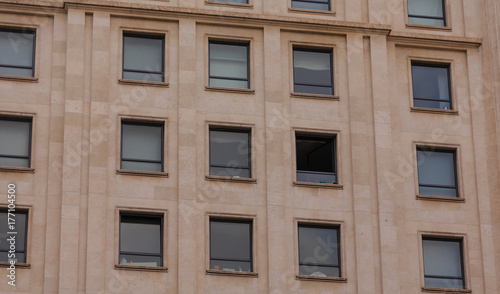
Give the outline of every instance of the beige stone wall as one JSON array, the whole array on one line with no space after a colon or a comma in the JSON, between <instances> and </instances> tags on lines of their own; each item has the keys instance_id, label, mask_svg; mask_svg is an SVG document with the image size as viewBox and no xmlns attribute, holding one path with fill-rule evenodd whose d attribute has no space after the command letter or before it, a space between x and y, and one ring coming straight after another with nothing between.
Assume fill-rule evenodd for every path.
<instances>
[{"instance_id":1,"label":"beige stone wall","mask_svg":"<svg viewBox=\"0 0 500 294\"><path fill-rule=\"evenodd\" d=\"M500 260L499 107L500 5L493 0L446 0L449 28L432 29L407 25L405 0L333 0L332 11L323 14L291 10L289 0L250 0L250 5L229 5L206 0L108 1L58 1L0 0L0 27L28 27L37 29L35 75L34 79L14 79L0 76L0 115L33 116L32 170L11 171L0 168L0 191L13 181L17 185L18 205L29 210L28 266L18 268L16 289L8 285L4 274L0 275L0 293L211 293L422 293L423 279L421 244L422 234L456 235L465 238L466 286L474 293L500 293ZM118 269L119 210L164 213L164 260L167 271ZM209 273L208 228L210 215L237 216L253 219L254 276L232 276ZM341 224L342 278L336 281L298 280L297 225L301 220ZM165 121L165 173L158 176L120 172L120 127L122 118ZM223 181L207 177L208 173L208 125L250 126L252 138L252 181ZM446 202L417 198L416 146L424 144L457 148L459 188L463 201ZM295 185L295 135L296 131L336 134L339 184L326 187ZM121 82L123 31L165 34L165 84ZM208 87L208 40L212 38L250 41L250 91L226 91ZM334 48L335 98L293 96L292 45ZM412 108L410 65L412 59L450 62L454 111L435 113ZM0 207L7 205L5 192L1 192Z\"/></svg>"}]
</instances>

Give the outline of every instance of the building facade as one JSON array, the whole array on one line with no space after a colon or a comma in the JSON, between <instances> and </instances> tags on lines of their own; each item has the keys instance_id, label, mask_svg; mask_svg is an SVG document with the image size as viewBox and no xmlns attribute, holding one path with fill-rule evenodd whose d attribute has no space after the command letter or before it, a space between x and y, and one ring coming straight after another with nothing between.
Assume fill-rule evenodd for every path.
<instances>
[{"instance_id":1,"label":"building facade","mask_svg":"<svg viewBox=\"0 0 500 294\"><path fill-rule=\"evenodd\" d=\"M371 293L383 294L409 293L500 293L500 130L500 3L495 0L170 0L62 1L0 0L0 218L0 293ZM15 234L15 274L10 275L12 243L8 239ZM14 209L14 220L8 220L9 208Z\"/></svg>"}]
</instances>

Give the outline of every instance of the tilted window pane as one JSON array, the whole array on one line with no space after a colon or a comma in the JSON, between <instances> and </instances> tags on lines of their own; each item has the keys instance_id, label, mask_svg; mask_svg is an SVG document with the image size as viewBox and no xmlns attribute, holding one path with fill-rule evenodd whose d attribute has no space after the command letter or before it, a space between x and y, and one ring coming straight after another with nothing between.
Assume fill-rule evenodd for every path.
<instances>
[{"instance_id":1,"label":"tilted window pane","mask_svg":"<svg viewBox=\"0 0 500 294\"><path fill-rule=\"evenodd\" d=\"M237 177L246 178L250 178L251 176L250 172L250 168L245 168L225 167L210 167L210 172L209 170L210 175L220 176Z\"/></svg>"},{"instance_id":2,"label":"tilted window pane","mask_svg":"<svg viewBox=\"0 0 500 294\"><path fill-rule=\"evenodd\" d=\"M27 77L32 77L33 75L33 69L17 68L8 67L4 67L0 66L0 75L20 76Z\"/></svg>"},{"instance_id":3,"label":"tilted window pane","mask_svg":"<svg viewBox=\"0 0 500 294\"><path fill-rule=\"evenodd\" d=\"M248 81L234 80L222 79L210 78L210 86L215 87L237 88L243 89L248 88L249 88L249 83Z\"/></svg>"},{"instance_id":4,"label":"tilted window pane","mask_svg":"<svg viewBox=\"0 0 500 294\"><path fill-rule=\"evenodd\" d=\"M447 101L432 101L420 99L414 99L414 107L434 108L439 109L452 109L451 102Z\"/></svg>"},{"instance_id":5,"label":"tilted window pane","mask_svg":"<svg viewBox=\"0 0 500 294\"><path fill-rule=\"evenodd\" d=\"M449 67L440 67L420 65L412 65L412 71L413 93L414 98L419 98L436 99L450 101L449 84Z\"/></svg>"},{"instance_id":6,"label":"tilted window pane","mask_svg":"<svg viewBox=\"0 0 500 294\"><path fill-rule=\"evenodd\" d=\"M320 265L339 266L339 249L338 230L331 228L310 227L304 226L299 226L299 264L316 265Z\"/></svg>"},{"instance_id":7,"label":"tilted window pane","mask_svg":"<svg viewBox=\"0 0 500 294\"><path fill-rule=\"evenodd\" d=\"M129 70L136 70L150 72L163 72L163 39L159 38L153 38L129 36L124 36L123 53L123 63L124 71Z\"/></svg>"},{"instance_id":8,"label":"tilted window pane","mask_svg":"<svg viewBox=\"0 0 500 294\"><path fill-rule=\"evenodd\" d=\"M464 283L463 279L455 279L435 278L425 278L425 286L427 287L438 288L459 289L463 289L464 287Z\"/></svg>"},{"instance_id":9,"label":"tilted window pane","mask_svg":"<svg viewBox=\"0 0 500 294\"><path fill-rule=\"evenodd\" d=\"M17 158L1 157L0 155L0 166L20 167L30 167L30 163L29 159Z\"/></svg>"},{"instance_id":10,"label":"tilted window pane","mask_svg":"<svg viewBox=\"0 0 500 294\"><path fill-rule=\"evenodd\" d=\"M436 17L444 17L443 10L443 0L408 0L408 14L411 15L421 16Z\"/></svg>"},{"instance_id":11,"label":"tilted window pane","mask_svg":"<svg viewBox=\"0 0 500 294\"><path fill-rule=\"evenodd\" d=\"M119 264L127 265L142 266L151 266L155 267L163 265L162 264L162 257L160 256L135 255L124 254L120 254L119 259Z\"/></svg>"},{"instance_id":12,"label":"tilted window pane","mask_svg":"<svg viewBox=\"0 0 500 294\"><path fill-rule=\"evenodd\" d=\"M339 277L341 276L339 267L322 266L314 265L300 265L299 268L299 274L302 275L306 275L320 277Z\"/></svg>"},{"instance_id":13,"label":"tilted window pane","mask_svg":"<svg viewBox=\"0 0 500 294\"><path fill-rule=\"evenodd\" d=\"M210 269L221 270L229 271L250 272L252 271L252 264L251 262L241 261L235 261L215 260L211 260L210 263Z\"/></svg>"},{"instance_id":14,"label":"tilted window pane","mask_svg":"<svg viewBox=\"0 0 500 294\"><path fill-rule=\"evenodd\" d=\"M249 173L250 161L250 147L249 145L250 135L248 131L237 132L236 131L210 130L210 168L222 168L227 167L228 169L235 168L241 168L248 169ZM236 171L228 171L228 173L233 173Z\"/></svg>"},{"instance_id":15,"label":"tilted window pane","mask_svg":"<svg viewBox=\"0 0 500 294\"><path fill-rule=\"evenodd\" d=\"M456 280L461 280L461 284L458 288L463 288L463 278L462 255L461 241L447 240L439 240L423 239L423 245L424 271L426 279L426 286L431 287L427 283L440 285L444 288L452 288L457 286ZM453 287L446 286L449 282Z\"/></svg>"},{"instance_id":16,"label":"tilted window pane","mask_svg":"<svg viewBox=\"0 0 500 294\"><path fill-rule=\"evenodd\" d=\"M162 161L162 126L146 125L123 124L122 131L122 159L128 159L143 160Z\"/></svg>"},{"instance_id":17,"label":"tilted window pane","mask_svg":"<svg viewBox=\"0 0 500 294\"><path fill-rule=\"evenodd\" d=\"M333 94L332 87L311 86L307 85L297 85L297 83L294 87L294 92L299 93L307 93L316 94L327 95L331 95Z\"/></svg>"},{"instance_id":18,"label":"tilted window pane","mask_svg":"<svg viewBox=\"0 0 500 294\"><path fill-rule=\"evenodd\" d=\"M162 234L161 229L161 218L157 217L149 217L131 216L121 215L120 234L120 251L126 253L138 253L161 254L161 238Z\"/></svg>"},{"instance_id":19,"label":"tilted window pane","mask_svg":"<svg viewBox=\"0 0 500 294\"><path fill-rule=\"evenodd\" d=\"M294 54L293 60L294 70L294 84L320 86L332 86L331 65L331 52L304 51L295 49L293 52Z\"/></svg>"},{"instance_id":20,"label":"tilted window pane","mask_svg":"<svg viewBox=\"0 0 500 294\"><path fill-rule=\"evenodd\" d=\"M163 171L163 167L162 163L158 163L142 162L132 161L122 160L121 167L121 169L127 170L146 171L161 172Z\"/></svg>"},{"instance_id":21,"label":"tilted window pane","mask_svg":"<svg viewBox=\"0 0 500 294\"><path fill-rule=\"evenodd\" d=\"M135 80L140 81L163 82L163 75L161 74L148 73L144 73L129 71L124 71L123 74L123 79Z\"/></svg>"},{"instance_id":22,"label":"tilted window pane","mask_svg":"<svg viewBox=\"0 0 500 294\"><path fill-rule=\"evenodd\" d=\"M233 261L244 261L248 262L252 260L251 251L251 223L232 222L228 221L211 220L210 225L210 256L212 260L217 259Z\"/></svg>"},{"instance_id":23,"label":"tilted window pane","mask_svg":"<svg viewBox=\"0 0 500 294\"><path fill-rule=\"evenodd\" d=\"M409 23L412 24L426 25L435 26L445 26L445 22L444 19L433 19L417 17L409 17Z\"/></svg>"},{"instance_id":24,"label":"tilted window pane","mask_svg":"<svg viewBox=\"0 0 500 294\"><path fill-rule=\"evenodd\" d=\"M35 36L33 32L20 32L4 31L0 31L0 65L4 65L22 67L33 67L34 41L34 36Z\"/></svg>"},{"instance_id":25,"label":"tilted window pane","mask_svg":"<svg viewBox=\"0 0 500 294\"><path fill-rule=\"evenodd\" d=\"M292 8L308 9L321 10L327 11L330 10L329 3L330 0L292 0Z\"/></svg>"},{"instance_id":26,"label":"tilted window pane","mask_svg":"<svg viewBox=\"0 0 500 294\"><path fill-rule=\"evenodd\" d=\"M433 187L421 186L419 188L419 194L422 195L442 196L449 197L457 197L458 193L456 188L451 188Z\"/></svg>"}]
</instances>

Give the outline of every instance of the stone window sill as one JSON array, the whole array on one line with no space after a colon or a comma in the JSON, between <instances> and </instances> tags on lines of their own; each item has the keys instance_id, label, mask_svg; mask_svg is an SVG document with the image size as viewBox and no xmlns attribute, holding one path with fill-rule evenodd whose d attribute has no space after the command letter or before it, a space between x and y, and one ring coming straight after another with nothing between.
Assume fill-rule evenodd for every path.
<instances>
[{"instance_id":1,"label":"stone window sill","mask_svg":"<svg viewBox=\"0 0 500 294\"><path fill-rule=\"evenodd\" d=\"M140 176L144 176L163 177L167 177L169 176L167 172L159 172L147 171L143 171L127 170L119 169L115 171L118 174L129 175Z\"/></svg>"},{"instance_id":2,"label":"stone window sill","mask_svg":"<svg viewBox=\"0 0 500 294\"><path fill-rule=\"evenodd\" d=\"M0 75L0 79L2 80L6 80L24 82L38 82L38 78L36 77L26 77L16 76Z\"/></svg>"},{"instance_id":3,"label":"stone window sill","mask_svg":"<svg viewBox=\"0 0 500 294\"><path fill-rule=\"evenodd\" d=\"M206 91L223 92L233 93L246 94L255 94L255 90L251 89L247 89L233 88L220 87L206 86L205 89Z\"/></svg>"},{"instance_id":4,"label":"stone window sill","mask_svg":"<svg viewBox=\"0 0 500 294\"><path fill-rule=\"evenodd\" d=\"M440 288L422 287L422 292L441 293L451 294L452 293L472 293L472 290L468 289L456 289Z\"/></svg>"},{"instance_id":5,"label":"stone window sill","mask_svg":"<svg viewBox=\"0 0 500 294\"><path fill-rule=\"evenodd\" d=\"M252 4L240 3L222 2L218 1L214 1L206 0L205 3L207 5L226 6L237 8L241 8L252 9L253 7L253 5Z\"/></svg>"},{"instance_id":6,"label":"stone window sill","mask_svg":"<svg viewBox=\"0 0 500 294\"><path fill-rule=\"evenodd\" d=\"M338 101L339 100L339 96L335 95L330 95L314 94L302 93L298 93L292 92L290 95L291 97L296 98L318 99L323 100L334 100Z\"/></svg>"},{"instance_id":7,"label":"stone window sill","mask_svg":"<svg viewBox=\"0 0 500 294\"><path fill-rule=\"evenodd\" d=\"M305 182L294 181L293 184L295 186L303 187L318 188L324 188L337 189L341 190L343 189L343 185L339 184L320 183Z\"/></svg>"},{"instance_id":8,"label":"stone window sill","mask_svg":"<svg viewBox=\"0 0 500 294\"><path fill-rule=\"evenodd\" d=\"M34 173L34 168L16 167L0 166L0 172L10 172L27 173Z\"/></svg>"},{"instance_id":9,"label":"stone window sill","mask_svg":"<svg viewBox=\"0 0 500 294\"><path fill-rule=\"evenodd\" d=\"M465 199L461 197L451 197L441 196L423 195L416 195L416 199L419 200L441 201L446 202L461 202L461 203L465 202Z\"/></svg>"},{"instance_id":10,"label":"stone window sill","mask_svg":"<svg viewBox=\"0 0 500 294\"><path fill-rule=\"evenodd\" d=\"M115 269L120 270L128 270L147 271L159 271L168 272L168 268L167 267L163 267L143 266L127 265L121 264L115 264Z\"/></svg>"},{"instance_id":11,"label":"stone window sill","mask_svg":"<svg viewBox=\"0 0 500 294\"><path fill-rule=\"evenodd\" d=\"M119 84L132 85L150 86L159 87L169 87L169 83L163 82L146 81L136 80L119 79L118 82Z\"/></svg>"},{"instance_id":12,"label":"stone window sill","mask_svg":"<svg viewBox=\"0 0 500 294\"><path fill-rule=\"evenodd\" d=\"M448 26L435 26L429 25L411 24L406 24L406 27L412 29L429 29L434 30L451 31L452 29L452 27Z\"/></svg>"},{"instance_id":13,"label":"stone window sill","mask_svg":"<svg viewBox=\"0 0 500 294\"><path fill-rule=\"evenodd\" d=\"M16 263L14 264L16 268L24 268L29 269L31 268L31 264L27 263ZM0 261L0 267L7 267L7 268L11 266L11 263L2 261L1 263Z\"/></svg>"},{"instance_id":14,"label":"stone window sill","mask_svg":"<svg viewBox=\"0 0 500 294\"><path fill-rule=\"evenodd\" d=\"M296 275L296 279L301 280L317 281L332 282L346 283L347 282L347 278L339 277L323 277L304 275Z\"/></svg>"},{"instance_id":15,"label":"stone window sill","mask_svg":"<svg viewBox=\"0 0 500 294\"><path fill-rule=\"evenodd\" d=\"M244 272L230 271L218 270L208 269L207 271L206 269L206 274L215 275L226 275L231 276L250 277L258 277L258 273L254 272Z\"/></svg>"},{"instance_id":16,"label":"stone window sill","mask_svg":"<svg viewBox=\"0 0 500 294\"><path fill-rule=\"evenodd\" d=\"M254 178L242 178L238 177L220 176L208 175L204 177L206 178L205 179L209 181L224 181L231 182L250 183L255 183L258 181Z\"/></svg>"},{"instance_id":17,"label":"stone window sill","mask_svg":"<svg viewBox=\"0 0 500 294\"><path fill-rule=\"evenodd\" d=\"M457 115L458 115L458 111L456 110L437 109L433 108L414 107L411 107L411 111L414 112L436 113L438 114Z\"/></svg>"}]
</instances>

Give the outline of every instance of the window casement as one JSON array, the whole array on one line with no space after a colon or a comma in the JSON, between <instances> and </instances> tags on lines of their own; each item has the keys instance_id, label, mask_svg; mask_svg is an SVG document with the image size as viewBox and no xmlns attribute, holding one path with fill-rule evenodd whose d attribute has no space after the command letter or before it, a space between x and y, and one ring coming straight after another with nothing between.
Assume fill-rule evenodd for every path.
<instances>
[{"instance_id":1,"label":"window casement","mask_svg":"<svg viewBox=\"0 0 500 294\"><path fill-rule=\"evenodd\" d=\"M408 12L408 24L425 25L432 26L443 27L447 26L445 6L445 0L407 0Z\"/></svg>"},{"instance_id":2,"label":"window casement","mask_svg":"<svg viewBox=\"0 0 500 294\"><path fill-rule=\"evenodd\" d=\"M26 263L27 261L28 218L28 210L20 210L17 208L9 213L8 208L2 207L0 210L0 262L11 262L12 260L16 263ZM9 252L11 243L8 241L11 236L15 236L15 252Z\"/></svg>"},{"instance_id":3,"label":"window casement","mask_svg":"<svg viewBox=\"0 0 500 294\"><path fill-rule=\"evenodd\" d=\"M459 238L435 236L422 236L422 243L423 264L424 272L424 282L425 288L452 289L466 289L464 259L463 238Z\"/></svg>"},{"instance_id":4,"label":"window casement","mask_svg":"<svg viewBox=\"0 0 500 294\"><path fill-rule=\"evenodd\" d=\"M27 28L19 29L12 29L0 28L0 75L24 77L34 77L35 55L36 30Z\"/></svg>"},{"instance_id":5,"label":"window casement","mask_svg":"<svg viewBox=\"0 0 500 294\"><path fill-rule=\"evenodd\" d=\"M121 123L121 147L120 170L126 170L152 172L164 172L164 122L154 122L132 121L124 120Z\"/></svg>"},{"instance_id":6,"label":"window casement","mask_svg":"<svg viewBox=\"0 0 500 294\"><path fill-rule=\"evenodd\" d=\"M312 134L299 132L295 134L296 154L296 181L299 182L317 183L328 184L338 184L336 157L336 135L320 134Z\"/></svg>"},{"instance_id":7,"label":"window casement","mask_svg":"<svg viewBox=\"0 0 500 294\"><path fill-rule=\"evenodd\" d=\"M459 197L458 183L457 178L456 149L443 149L431 146L417 146L417 162L418 174L419 196L435 196L457 198Z\"/></svg>"},{"instance_id":8,"label":"window casement","mask_svg":"<svg viewBox=\"0 0 500 294\"><path fill-rule=\"evenodd\" d=\"M119 235L119 265L151 267L163 267L163 215L157 215L137 214L126 212L120 212Z\"/></svg>"},{"instance_id":9,"label":"window casement","mask_svg":"<svg viewBox=\"0 0 500 294\"><path fill-rule=\"evenodd\" d=\"M236 272L253 272L253 265L252 220L243 219L221 218L210 217L209 232L210 270Z\"/></svg>"},{"instance_id":10,"label":"window casement","mask_svg":"<svg viewBox=\"0 0 500 294\"><path fill-rule=\"evenodd\" d=\"M332 0L291 0L291 7L294 8L304 9L319 10L329 11L331 9L330 6L330 1Z\"/></svg>"},{"instance_id":11,"label":"window casement","mask_svg":"<svg viewBox=\"0 0 500 294\"><path fill-rule=\"evenodd\" d=\"M0 142L0 167L30 168L31 164L32 118L0 117Z\"/></svg>"},{"instance_id":12,"label":"window casement","mask_svg":"<svg viewBox=\"0 0 500 294\"><path fill-rule=\"evenodd\" d=\"M251 167L251 129L235 129L219 126L211 126L209 129L209 174L212 176L216 176L240 178L252 178Z\"/></svg>"},{"instance_id":13,"label":"window casement","mask_svg":"<svg viewBox=\"0 0 500 294\"><path fill-rule=\"evenodd\" d=\"M249 57L250 43L248 42L209 40L209 86L212 87L231 88L240 89L250 89L250 62Z\"/></svg>"},{"instance_id":14,"label":"window casement","mask_svg":"<svg viewBox=\"0 0 500 294\"><path fill-rule=\"evenodd\" d=\"M341 263L340 236L340 225L302 223L298 223L298 243L299 265L299 276L303 277L308 276L316 278L334 277L339 278L342 276Z\"/></svg>"},{"instance_id":15,"label":"window casement","mask_svg":"<svg viewBox=\"0 0 500 294\"><path fill-rule=\"evenodd\" d=\"M411 61L411 71L413 91L413 107L438 109L445 110L449 110L453 109L452 101L450 77L450 64L445 64L429 63L418 61Z\"/></svg>"},{"instance_id":16,"label":"window casement","mask_svg":"<svg viewBox=\"0 0 500 294\"><path fill-rule=\"evenodd\" d=\"M165 36L163 35L142 34L134 32L125 32L123 35L123 56L122 67L123 65L122 79L127 80L131 80L147 82L165 82L165 73L164 75L165 63L164 57L165 53Z\"/></svg>"},{"instance_id":17,"label":"window casement","mask_svg":"<svg viewBox=\"0 0 500 294\"><path fill-rule=\"evenodd\" d=\"M293 47L293 77L294 93L327 95L334 95L333 58L333 49L320 49L301 47Z\"/></svg>"}]
</instances>

